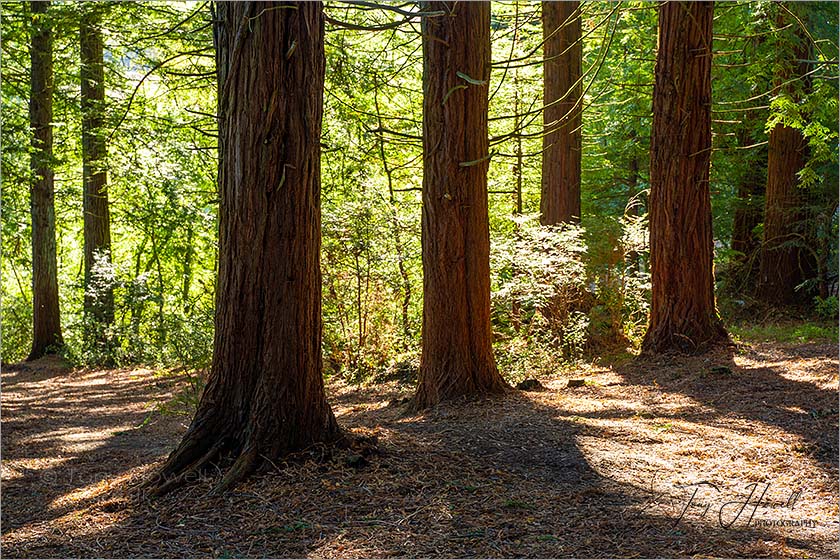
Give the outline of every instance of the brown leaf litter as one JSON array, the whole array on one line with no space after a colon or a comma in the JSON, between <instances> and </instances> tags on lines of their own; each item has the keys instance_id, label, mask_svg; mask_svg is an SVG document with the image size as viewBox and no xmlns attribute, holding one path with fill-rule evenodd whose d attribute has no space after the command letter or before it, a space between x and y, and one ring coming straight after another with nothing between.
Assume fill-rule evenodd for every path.
<instances>
[{"instance_id":1,"label":"brown leaf litter","mask_svg":"<svg viewBox=\"0 0 840 560\"><path fill-rule=\"evenodd\" d=\"M13 366L2 372L2 552L4 557L529 557L838 557L838 367L836 346L755 344L699 356L632 360L621 365L592 365L539 380L546 390L441 405L422 414L407 415L400 404L413 388L398 381L366 386L329 382L329 397L340 423L357 434L376 436L380 453L360 458L351 450L338 450L317 461L301 459L271 466L221 497L207 497L219 475L213 471L190 486L159 499L146 499L135 486L161 463L186 428L188 416L148 414L158 404L171 398L182 382L147 369L63 370L53 364ZM567 387L569 378L584 379L583 387Z\"/></svg>"}]
</instances>

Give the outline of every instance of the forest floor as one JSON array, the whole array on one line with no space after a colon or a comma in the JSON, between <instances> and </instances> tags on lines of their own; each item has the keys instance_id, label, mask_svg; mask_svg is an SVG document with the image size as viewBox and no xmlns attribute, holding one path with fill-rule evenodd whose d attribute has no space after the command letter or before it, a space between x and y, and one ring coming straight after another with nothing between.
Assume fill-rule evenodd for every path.
<instances>
[{"instance_id":1,"label":"forest floor","mask_svg":"<svg viewBox=\"0 0 840 560\"><path fill-rule=\"evenodd\" d=\"M279 464L220 497L206 496L218 480L216 472L162 498L149 499L135 486L160 464L185 430L188 416L150 412L183 389L183 381L147 369L67 370L52 361L6 367L2 373L2 556L7 557L644 557L838 557L838 347L831 343L791 344L753 342L695 357L631 358L587 366L541 379L547 390L444 405L410 416L394 401L412 394L411 382L393 380L373 386L328 382L329 397L340 423L354 432L377 436L381 453L362 460L339 450L328 458ZM586 380L583 387L566 387L571 377Z\"/></svg>"}]
</instances>

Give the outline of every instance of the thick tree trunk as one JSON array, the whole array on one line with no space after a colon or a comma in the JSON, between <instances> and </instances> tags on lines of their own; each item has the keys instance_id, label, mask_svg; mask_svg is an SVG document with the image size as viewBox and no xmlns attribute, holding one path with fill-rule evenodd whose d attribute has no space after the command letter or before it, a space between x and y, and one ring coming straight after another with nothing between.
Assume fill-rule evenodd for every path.
<instances>
[{"instance_id":1,"label":"thick tree trunk","mask_svg":"<svg viewBox=\"0 0 840 560\"><path fill-rule=\"evenodd\" d=\"M336 442L343 437L325 397L322 376L321 338L320 207L320 144L324 75L324 22L321 2L245 3L218 3L216 36L220 86L220 241L214 353L209 380L187 434L152 483L156 493L163 493L183 482L193 472L224 452L239 456L216 490L222 490L250 472L257 464L315 444Z\"/></svg>"},{"instance_id":2,"label":"thick tree trunk","mask_svg":"<svg viewBox=\"0 0 840 560\"><path fill-rule=\"evenodd\" d=\"M84 200L84 256L85 290L84 307L86 318L95 325L94 339L100 342L104 335L102 328L114 321L114 295L108 276L102 274L101 267L109 267L111 259L110 221L106 169L106 143L104 133L105 87L104 78L103 41L97 14L91 11L82 17L80 29L81 77L82 141Z\"/></svg>"},{"instance_id":3,"label":"thick tree trunk","mask_svg":"<svg viewBox=\"0 0 840 560\"><path fill-rule=\"evenodd\" d=\"M659 30L653 105L653 124L651 144L650 241L651 248L652 292L650 323L643 344L643 351L660 352L671 350L696 351L727 337L717 314L714 297L712 221L709 184L711 137L711 58L713 2L663 2L659 8Z\"/></svg>"},{"instance_id":4,"label":"thick tree trunk","mask_svg":"<svg viewBox=\"0 0 840 560\"><path fill-rule=\"evenodd\" d=\"M30 125L33 134L30 164L32 179L30 195L31 202L33 273L33 345L28 359L32 360L59 349L63 344L60 324L55 227L53 153L52 107L53 87L52 35L50 23L45 20L50 2L32 1L31 5L32 19L32 32L30 49L31 69Z\"/></svg>"},{"instance_id":5,"label":"thick tree trunk","mask_svg":"<svg viewBox=\"0 0 840 560\"><path fill-rule=\"evenodd\" d=\"M541 199L540 204L542 225L552 225L564 222L579 223L581 212L580 188L581 180L581 68L582 52L580 3L576 1L543 1L542 6L542 18L544 42L544 126Z\"/></svg>"},{"instance_id":6,"label":"thick tree trunk","mask_svg":"<svg viewBox=\"0 0 840 560\"><path fill-rule=\"evenodd\" d=\"M490 6L488 2L435 2L425 8L449 11L448 15L423 19L424 95L423 138L424 158L422 232L422 256L424 275L424 296L421 363L418 389L412 405L417 409L431 406L442 400L468 394L503 392L507 386L497 370L493 356L490 317L489 240L487 173L489 163L487 127L488 120L488 86L490 70Z\"/></svg>"}]
</instances>

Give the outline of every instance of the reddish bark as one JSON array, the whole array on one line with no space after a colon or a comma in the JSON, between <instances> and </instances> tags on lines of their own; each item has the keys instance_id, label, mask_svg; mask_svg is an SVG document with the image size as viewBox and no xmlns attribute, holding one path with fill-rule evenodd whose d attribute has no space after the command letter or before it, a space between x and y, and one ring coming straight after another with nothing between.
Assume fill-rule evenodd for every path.
<instances>
[{"instance_id":1,"label":"reddish bark","mask_svg":"<svg viewBox=\"0 0 840 560\"><path fill-rule=\"evenodd\" d=\"M542 1L542 16L544 43L544 122L542 180L540 207L542 225L552 225L564 222L579 223L581 212L580 186L581 182L581 70L582 52L580 3L576 1Z\"/></svg>"},{"instance_id":2,"label":"reddish bark","mask_svg":"<svg viewBox=\"0 0 840 560\"><path fill-rule=\"evenodd\" d=\"M184 482L188 475L225 452L239 457L219 485L219 490L228 487L261 463L316 444L334 442L343 438L323 391L321 346L320 199L320 144L324 75L324 20L321 2L245 3L218 3L216 35L220 90L220 241L214 353L209 379L189 430L151 485L160 494Z\"/></svg>"},{"instance_id":3,"label":"reddish bark","mask_svg":"<svg viewBox=\"0 0 840 560\"><path fill-rule=\"evenodd\" d=\"M490 70L490 7L488 2L434 2L426 8L448 11L448 15L423 19L424 95L423 141L424 153L422 235L422 255L424 275L424 299L421 366L417 391L413 401L414 408L428 407L442 400L468 394L504 392L507 385L497 371L492 350L492 332L490 320L489 231L487 182L488 158L488 86Z\"/></svg>"},{"instance_id":4,"label":"reddish bark","mask_svg":"<svg viewBox=\"0 0 840 560\"><path fill-rule=\"evenodd\" d=\"M804 207L807 195L798 188L798 175L805 163L806 142L800 130L778 123L770 132L768 144L768 168L765 195L764 224L758 287L758 294L770 304L794 304L801 296L796 289L808 276L814 265L810 258L803 250L804 238L802 221L805 217ZM798 101L799 96L792 78L802 78L807 72L807 63L784 60L774 78L775 86ZM810 59L806 40L800 37L800 43L786 56L799 60ZM778 25L781 29L786 23L785 12L779 11Z\"/></svg>"},{"instance_id":5,"label":"reddish bark","mask_svg":"<svg viewBox=\"0 0 840 560\"><path fill-rule=\"evenodd\" d=\"M112 323L114 318L114 300L113 289L109 286L100 286L92 276L96 256L110 264L111 252L110 220L106 170L106 144L104 132L105 89L104 78L103 38L96 12L89 12L82 17L80 28L82 136L83 178L84 192L83 207L85 293L84 306L86 317L97 324L95 336L101 339L103 335L101 331L102 326Z\"/></svg>"},{"instance_id":6,"label":"reddish bark","mask_svg":"<svg viewBox=\"0 0 840 560\"><path fill-rule=\"evenodd\" d=\"M46 19L50 2L32 1L31 5L32 21L32 32L30 49L31 67L30 71L31 87L29 110L31 128L33 132L30 166L32 177L30 191L32 230L33 302L33 341L28 360L34 360L63 346L60 321L55 228L53 152L53 93L54 87L52 51L53 37L50 24Z\"/></svg>"},{"instance_id":7,"label":"reddish bark","mask_svg":"<svg viewBox=\"0 0 840 560\"><path fill-rule=\"evenodd\" d=\"M659 8L659 31L653 105L653 126L651 144L651 188L649 201L652 290L650 322L643 344L643 351L660 352L671 350L696 351L727 336L716 312L714 296L712 223L709 183L711 140L711 78L713 2L663 2Z\"/></svg>"}]
</instances>

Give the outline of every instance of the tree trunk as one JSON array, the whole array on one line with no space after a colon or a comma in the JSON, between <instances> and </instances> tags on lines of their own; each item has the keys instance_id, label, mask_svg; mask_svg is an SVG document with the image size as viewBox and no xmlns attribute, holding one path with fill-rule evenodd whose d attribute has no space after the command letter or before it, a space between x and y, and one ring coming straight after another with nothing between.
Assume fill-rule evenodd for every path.
<instances>
[{"instance_id":1,"label":"tree trunk","mask_svg":"<svg viewBox=\"0 0 840 560\"><path fill-rule=\"evenodd\" d=\"M409 317L412 288L406 264L405 250L401 238L401 226L399 222L399 216L393 181L393 173L386 156L385 147L385 141L381 132L378 138L379 153L387 181L389 197L388 201L391 213L391 225L397 259L398 269L402 280L403 294L401 305L403 340L403 346L406 350L410 347L411 333L411 327ZM378 97L379 83L378 77L374 73L374 106L376 113L378 130L383 130L384 126Z\"/></svg>"},{"instance_id":2,"label":"tree trunk","mask_svg":"<svg viewBox=\"0 0 840 560\"><path fill-rule=\"evenodd\" d=\"M671 350L696 351L727 336L716 312L714 296L712 220L709 185L711 142L711 77L713 2L663 2L659 8L659 30L653 101L653 123L651 145L651 190L649 199L652 288L650 323L643 344L643 351L662 352Z\"/></svg>"},{"instance_id":3,"label":"tree trunk","mask_svg":"<svg viewBox=\"0 0 840 560\"><path fill-rule=\"evenodd\" d=\"M542 5L542 17L544 44L544 122L542 180L540 208L542 225L554 225L562 222L579 223L581 212L580 188L581 180L581 68L582 52L580 3L576 1L544 1Z\"/></svg>"},{"instance_id":4,"label":"tree trunk","mask_svg":"<svg viewBox=\"0 0 840 560\"><path fill-rule=\"evenodd\" d=\"M763 238L761 248L758 294L770 304L794 304L800 297L795 288L807 278L806 271L814 266L803 253L804 235L804 217L805 193L800 192L798 185L798 175L805 163L806 143L801 130L778 123L770 132L768 144L767 179L765 198ZM794 62L791 58L801 61L810 59L808 45L804 37L798 37L799 44L792 52L780 53L783 63L779 65L774 80L777 89L799 101L797 90L790 78L800 78L807 73L807 62ZM777 22L780 29L788 22L780 10Z\"/></svg>"},{"instance_id":5,"label":"tree trunk","mask_svg":"<svg viewBox=\"0 0 840 560\"><path fill-rule=\"evenodd\" d=\"M766 171L759 161L749 158L744 162L746 169L742 170L737 190L736 206L734 211L732 240L731 245L732 249L738 252L736 259L742 263L749 263L760 244L760 240L753 234L754 229L762 222L763 207L759 204L764 193L766 177ZM738 134L739 145L745 147L753 143L749 133L749 117L744 116L744 124ZM760 149L759 156L766 155L766 149Z\"/></svg>"},{"instance_id":6,"label":"tree trunk","mask_svg":"<svg viewBox=\"0 0 840 560\"><path fill-rule=\"evenodd\" d=\"M86 319L92 322L93 332L89 333L96 342L103 342L104 334L103 327L112 323L114 319L114 294L108 271L111 261L110 221L106 169L106 144L104 132L105 89L104 78L103 40L99 24L99 18L94 10L82 16L80 27L82 132L84 239L84 269L85 289L84 308Z\"/></svg>"},{"instance_id":7,"label":"tree trunk","mask_svg":"<svg viewBox=\"0 0 840 560\"><path fill-rule=\"evenodd\" d=\"M52 105L53 89L52 33L50 24L46 19L50 2L31 1L32 32L30 49L31 67L30 125L33 132L30 166L32 175L30 198L31 202L33 273L33 344L28 359L33 360L41 357L47 353L57 351L63 344L60 322L55 227L53 155Z\"/></svg>"},{"instance_id":8,"label":"tree trunk","mask_svg":"<svg viewBox=\"0 0 840 560\"><path fill-rule=\"evenodd\" d=\"M797 244L802 241L794 227L801 217L801 194L797 192L798 174L804 164L803 150L804 140L800 130L779 123L770 132L768 147L768 171L765 198L764 236L761 251L761 259L759 279L759 295L767 302L773 304L790 304L796 301L796 286L804 280Z\"/></svg>"},{"instance_id":9,"label":"tree trunk","mask_svg":"<svg viewBox=\"0 0 840 560\"><path fill-rule=\"evenodd\" d=\"M163 493L184 482L186 477L223 453L239 456L216 489L220 492L253 470L258 464L316 444L336 442L343 437L325 397L322 376L321 338L320 205L320 145L324 76L324 20L321 2L245 3L234 2L217 4L216 48L220 90L220 241L214 353L209 379L190 428L152 484L155 493Z\"/></svg>"},{"instance_id":10,"label":"tree trunk","mask_svg":"<svg viewBox=\"0 0 840 560\"><path fill-rule=\"evenodd\" d=\"M415 409L431 406L442 400L468 394L503 392L508 386L497 371L492 350L492 331L490 321L489 230L487 181L488 158L488 88L490 69L490 6L488 2L436 2L424 4L427 9L447 10L448 15L423 19L424 97L423 136L424 161L422 229L422 258L424 274L424 294L421 362L418 387L412 404Z\"/></svg>"}]
</instances>

